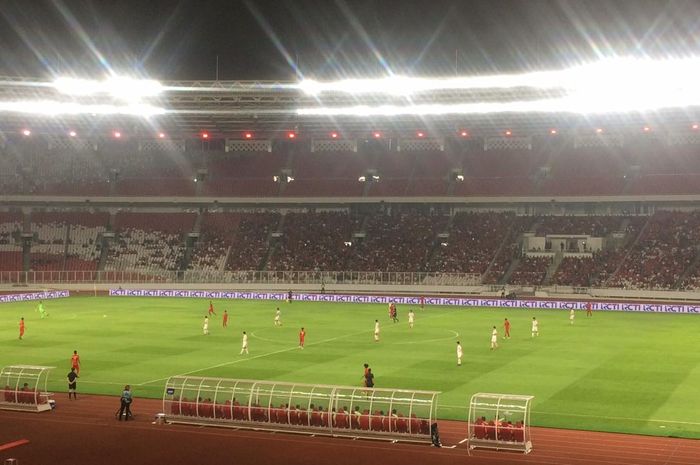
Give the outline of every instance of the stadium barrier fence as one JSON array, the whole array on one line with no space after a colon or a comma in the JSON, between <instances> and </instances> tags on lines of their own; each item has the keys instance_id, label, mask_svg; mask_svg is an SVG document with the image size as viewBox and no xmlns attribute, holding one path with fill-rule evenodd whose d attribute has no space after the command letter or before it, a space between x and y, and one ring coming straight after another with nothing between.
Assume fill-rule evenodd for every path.
<instances>
[{"instance_id":1,"label":"stadium barrier fence","mask_svg":"<svg viewBox=\"0 0 700 465\"><path fill-rule=\"evenodd\" d=\"M304 384L267 381L184 376L176 376L168 379L165 385L163 400L163 410L166 422L258 429L267 430L419 442L431 442L431 425L436 421L436 411L439 392Z\"/></svg>"},{"instance_id":2,"label":"stadium barrier fence","mask_svg":"<svg viewBox=\"0 0 700 465\"><path fill-rule=\"evenodd\" d=\"M0 271L0 284L53 284L102 283L161 283L256 284L297 284L317 286L339 284L406 285L457 286L478 286L481 281L481 275L470 273L388 272L328 271L211 271L122 270L112 271Z\"/></svg>"},{"instance_id":3,"label":"stadium barrier fence","mask_svg":"<svg viewBox=\"0 0 700 465\"><path fill-rule=\"evenodd\" d=\"M47 391L47 386L49 374L54 367L25 365L12 365L3 367L0 373L0 385L4 386L2 395L0 399L0 409L38 412L51 410L50 401L53 394Z\"/></svg>"},{"instance_id":4,"label":"stadium barrier fence","mask_svg":"<svg viewBox=\"0 0 700 465\"><path fill-rule=\"evenodd\" d=\"M527 454L532 450L532 445L530 431L530 412L533 396L506 394L484 393L476 393L471 398L469 402L467 444L470 450L476 448L487 448L491 449L520 451Z\"/></svg>"}]
</instances>

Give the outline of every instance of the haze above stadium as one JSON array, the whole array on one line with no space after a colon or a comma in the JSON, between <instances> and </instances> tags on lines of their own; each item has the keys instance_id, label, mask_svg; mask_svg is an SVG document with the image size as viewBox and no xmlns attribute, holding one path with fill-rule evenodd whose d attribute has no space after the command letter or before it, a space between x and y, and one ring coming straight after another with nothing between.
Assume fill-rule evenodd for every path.
<instances>
[{"instance_id":1,"label":"haze above stadium","mask_svg":"<svg viewBox=\"0 0 700 465\"><path fill-rule=\"evenodd\" d=\"M145 1L95 2L76 0L72 1L5 1L0 7L0 75L48 79L64 75L87 77L103 76L108 69L163 80L215 79L217 55L219 60L219 79L239 80L316 78L381 77L391 73L415 76L444 76L553 69L577 65L610 56L686 57L697 53L700 3L687 1L587 1L565 2L537 1L322 1Z\"/></svg>"}]
</instances>

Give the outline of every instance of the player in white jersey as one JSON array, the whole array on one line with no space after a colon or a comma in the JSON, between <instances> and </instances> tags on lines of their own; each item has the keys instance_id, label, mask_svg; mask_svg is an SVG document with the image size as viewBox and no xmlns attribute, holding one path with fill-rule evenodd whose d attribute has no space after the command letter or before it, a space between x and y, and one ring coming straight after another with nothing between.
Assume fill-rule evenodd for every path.
<instances>
[{"instance_id":1,"label":"player in white jersey","mask_svg":"<svg viewBox=\"0 0 700 465\"><path fill-rule=\"evenodd\" d=\"M493 328L491 338L491 350L493 350L498 347L498 332L496 326L493 326Z\"/></svg>"},{"instance_id":2,"label":"player in white jersey","mask_svg":"<svg viewBox=\"0 0 700 465\"><path fill-rule=\"evenodd\" d=\"M572 325L574 324L575 314L575 312L573 308L570 311L569 318L571 326Z\"/></svg>"},{"instance_id":3,"label":"player in white jersey","mask_svg":"<svg viewBox=\"0 0 700 465\"><path fill-rule=\"evenodd\" d=\"M274 320L274 326L280 326L282 325L281 318L281 312L279 308L280 307L277 307Z\"/></svg>"},{"instance_id":4,"label":"player in white jersey","mask_svg":"<svg viewBox=\"0 0 700 465\"><path fill-rule=\"evenodd\" d=\"M412 309L410 309L408 315L408 319L409 327L412 328L413 328L414 324L415 315Z\"/></svg>"},{"instance_id":5,"label":"player in white jersey","mask_svg":"<svg viewBox=\"0 0 700 465\"><path fill-rule=\"evenodd\" d=\"M463 351L462 347L459 341L457 341L457 346L456 350L457 358L457 365L460 366L461 366L462 363Z\"/></svg>"},{"instance_id":6,"label":"player in white jersey","mask_svg":"<svg viewBox=\"0 0 700 465\"><path fill-rule=\"evenodd\" d=\"M374 334L374 338L375 342L379 342L380 332L380 328L379 321L377 320L375 320Z\"/></svg>"},{"instance_id":7,"label":"player in white jersey","mask_svg":"<svg viewBox=\"0 0 700 465\"><path fill-rule=\"evenodd\" d=\"M248 337L245 331L243 331L242 336L242 348L240 354L242 354L245 352L246 354L250 353L248 351Z\"/></svg>"},{"instance_id":8,"label":"player in white jersey","mask_svg":"<svg viewBox=\"0 0 700 465\"><path fill-rule=\"evenodd\" d=\"M203 324L203 333L204 335L208 335L209 333L208 327L209 325L209 321L208 316L205 316Z\"/></svg>"},{"instance_id":9,"label":"player in white jersey","mask_svg":"<svg viewBox=\"0 0 700 465\"><path fill-rule=\"evenodd\" d=\"M538 335L538 322L534 316L532 319L531 337L539 336Z\"/></svg>"}]
</instances>

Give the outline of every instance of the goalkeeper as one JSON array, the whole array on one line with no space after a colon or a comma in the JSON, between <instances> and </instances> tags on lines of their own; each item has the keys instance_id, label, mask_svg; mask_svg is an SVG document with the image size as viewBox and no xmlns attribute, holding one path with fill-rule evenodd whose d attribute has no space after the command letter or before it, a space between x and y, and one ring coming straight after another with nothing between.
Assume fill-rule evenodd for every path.
<instances>
[{"instance_id":1,"label":"goalkeeper","mask_svg":"<svg viewBox=\"0 0 700 465\"><path fill-rule=\"evenodd\" d=\"M49 316L45 309L41 300L38 305L37 309L40 314L40 319L43 319Z\"/></svg>"}]
</instances>

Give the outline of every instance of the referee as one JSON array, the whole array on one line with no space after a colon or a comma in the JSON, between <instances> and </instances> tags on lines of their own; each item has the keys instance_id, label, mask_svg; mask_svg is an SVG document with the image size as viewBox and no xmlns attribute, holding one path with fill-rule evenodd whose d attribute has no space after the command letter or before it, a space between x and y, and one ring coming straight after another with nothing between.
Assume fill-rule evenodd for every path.
<instances>
[{"instance_id":1,"label":"referee","mask_svg":"<svg viewBox=\"0 0 700 465\"><path fill-rule=\"evenodd\" d=\"M69 401L71 398L71 393L74 400L77 400L76 385L77 384L76 380L79 376L75 373L75 368L71 368L71 371L67 374L68 384Z\"/></svg>"}]
</instances>

